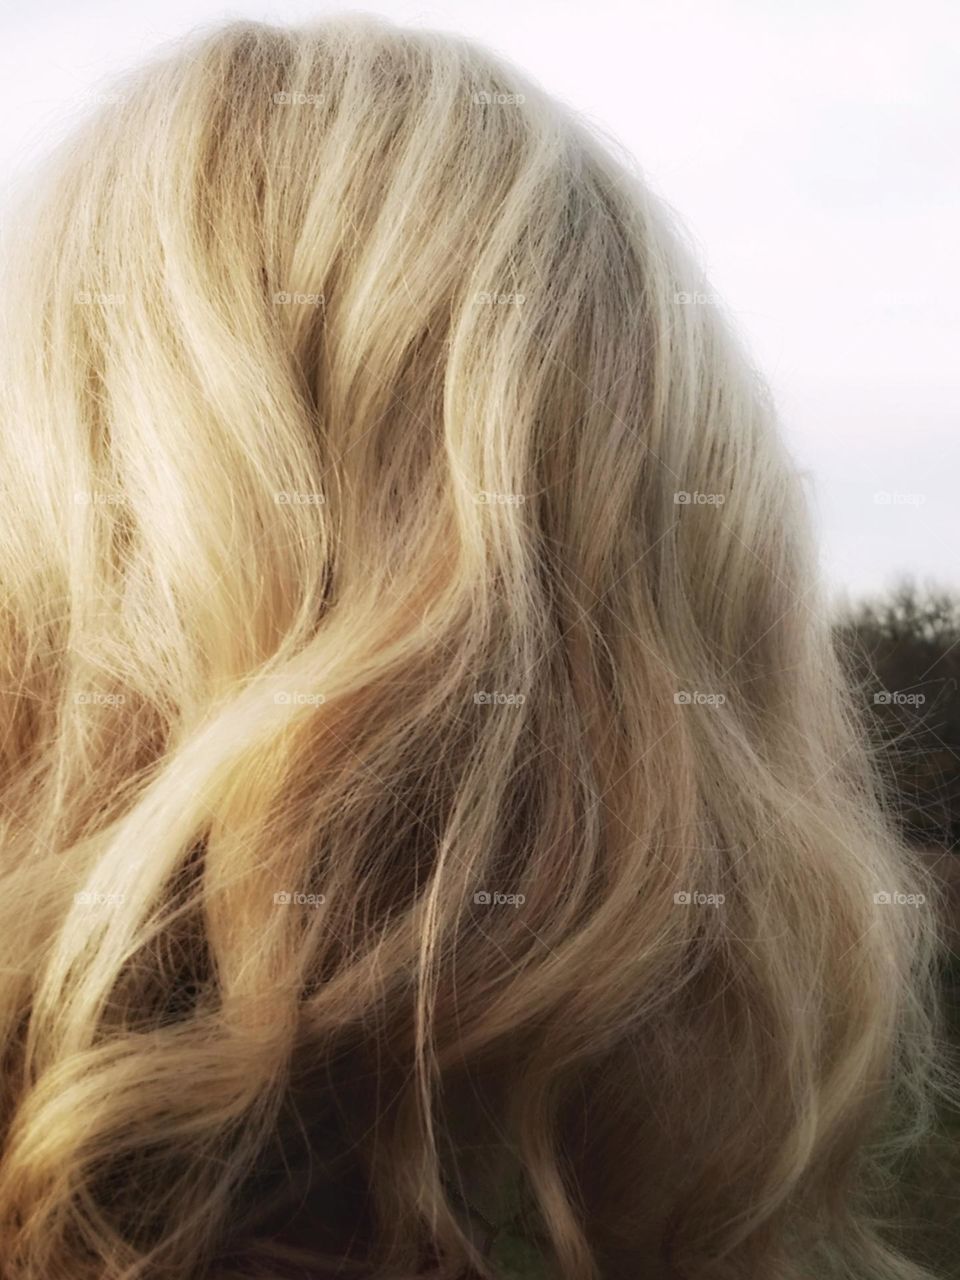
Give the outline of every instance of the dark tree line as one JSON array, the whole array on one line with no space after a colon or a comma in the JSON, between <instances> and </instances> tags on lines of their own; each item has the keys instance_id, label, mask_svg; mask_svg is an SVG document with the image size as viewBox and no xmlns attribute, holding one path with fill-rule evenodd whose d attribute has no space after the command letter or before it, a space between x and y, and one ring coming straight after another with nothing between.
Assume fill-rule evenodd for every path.
<instances>
[{"instance_id":1,"label":"dark tree line","mask_svg":"<svg viewBox=\"0 0 960 1280\"><path fill-rule=\"evenodd\" d=\"M960 596L932 589L923 590L908 581L883 598L843 608L835 627L835 637L885 777L892 809L910 841L921 846L960 849Z\"/></svg>"}]
</instances>

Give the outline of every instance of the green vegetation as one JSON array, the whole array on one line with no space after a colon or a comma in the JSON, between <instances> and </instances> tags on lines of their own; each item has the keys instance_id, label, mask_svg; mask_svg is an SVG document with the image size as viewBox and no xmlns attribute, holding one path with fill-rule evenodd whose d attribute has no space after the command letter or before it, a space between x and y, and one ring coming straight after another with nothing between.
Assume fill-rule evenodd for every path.
<instances>
[{"instance_id":1,"label":"green vegetation","mask_svg":"<svg viewBox=\"0 0 960 1280\"><path fill-rule=\"evenodd\" d=\"M907 582L880 601L868 601L843 611L835 629L838 649L850 675L858 703L886 779L891 808L906 837L919 848L960 848L960 598L944 592L924 591Z\"/></svg>"}]
</instances>

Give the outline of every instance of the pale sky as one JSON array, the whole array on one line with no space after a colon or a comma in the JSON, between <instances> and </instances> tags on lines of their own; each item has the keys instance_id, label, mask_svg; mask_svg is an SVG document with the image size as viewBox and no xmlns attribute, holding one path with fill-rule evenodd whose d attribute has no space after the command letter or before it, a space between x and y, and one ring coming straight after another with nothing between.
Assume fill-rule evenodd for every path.
<instances>
[{"instance_id":1,"label":"pale sky","mask_svg":"<svg viewBox=\"0 0 960 1280\"><path fill-rule=\"evenodd\" d=\"M492 47L623 144L691 231L710 275L775 391L788 444L810 480L828 581L857 597L904 575L960 587L960 181L960 7L949 0L715 0L455 0L433 5L381 0L365 5L245 1L228 6L203 0L37 0L0 16L0 183L7 188L114 75L190 29L229 16L298 21L353 9L470 35Z\"/></svg>"}]
</instances>

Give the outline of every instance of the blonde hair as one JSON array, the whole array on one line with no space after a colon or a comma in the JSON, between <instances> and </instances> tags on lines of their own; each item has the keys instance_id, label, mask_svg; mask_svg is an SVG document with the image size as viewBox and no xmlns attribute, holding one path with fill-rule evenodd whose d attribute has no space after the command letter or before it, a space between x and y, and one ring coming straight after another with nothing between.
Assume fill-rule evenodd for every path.
<instances>
[{"instance_id":1,"label":"blonde hair","mask_svg":"<svg viewBox=\"0 0 960 1280\"><path fill-rule=\"evenodd\" d=\"M238 23L204 35L128 79L57 155L7 249L4 297L0 1026L3 1059L0 1248L7 1280L105 1280L281 1274L283 1260L345 1260L382 1275L409 1276L432 1260L447 1274L493 1274L460 1209L516 1178L515 1208L556 1276L903 1279L925 1273L896 1254L870 1216L882 1160L925 1119L934 1038L930 909L902 903L931 890L889 829L823 619L798 478L777 440L768 399L662 208L623 162L533 86L465 41L342 19L299 31Z\"/></svg>"}]
</instances>

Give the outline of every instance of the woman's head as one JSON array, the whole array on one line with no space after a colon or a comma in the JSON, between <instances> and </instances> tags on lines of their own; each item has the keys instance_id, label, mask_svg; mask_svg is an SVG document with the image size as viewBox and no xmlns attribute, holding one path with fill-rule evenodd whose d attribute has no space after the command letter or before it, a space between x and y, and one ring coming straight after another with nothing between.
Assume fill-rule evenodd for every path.
<instances>
[{"instance_id":1,"label":"woman's head","mask_svg":"<svg viewBox=\"0 0 960 1280\"><path fill-rule=\"evenodd\" d=\"M889 1116L919 1091L929 1036L924 913L875 898L920 887L883 820L822 622L797 477L777 441L766 396L659 204L579 123L489 55L452 38L341 20L304 31L229 25L136 74L58 155L29 206L5 268L3 434L0 1040L4 1048L0 1245L11 1280L107 1280L269 1274L282 1257L351 1259L408 1277L429 1261L483 1268L465 1228L464 1203L519 1213L560 1277L903 1277L914 1273L881 1244L860 1205Z\"/></svg>"}]
</instances>

